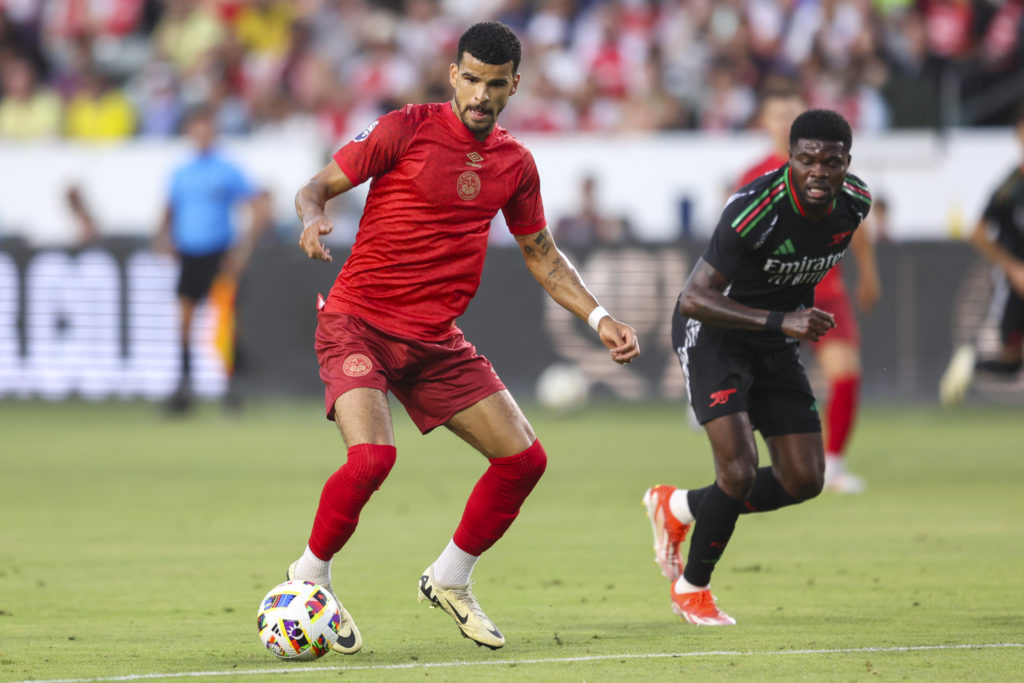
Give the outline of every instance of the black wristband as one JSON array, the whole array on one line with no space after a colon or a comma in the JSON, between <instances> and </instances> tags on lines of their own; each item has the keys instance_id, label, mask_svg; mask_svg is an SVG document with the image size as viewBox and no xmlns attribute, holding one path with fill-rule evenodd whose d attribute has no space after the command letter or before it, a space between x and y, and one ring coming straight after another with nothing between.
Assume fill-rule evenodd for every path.
<instances>
[{"instance_id":1,"label":"black wristband","mask_svg":"<svg viewBox=\"0 0 1024 683\"><path fill-rule=\"evenodd\" d=\"M765 325L766 330L781 332L785 313L778 311L769 312Z\"/></svg>"}]
</instances>

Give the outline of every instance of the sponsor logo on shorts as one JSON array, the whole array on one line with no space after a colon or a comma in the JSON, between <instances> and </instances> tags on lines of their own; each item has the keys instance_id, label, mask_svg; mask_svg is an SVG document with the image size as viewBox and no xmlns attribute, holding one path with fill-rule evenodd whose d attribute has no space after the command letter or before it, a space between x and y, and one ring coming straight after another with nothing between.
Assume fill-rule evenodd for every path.
<instances>
[{"instance_id":1,"label":"sponsor logo on shorts","mask_svg":"<svg viewBox=\"0 0 1024 683\"><path fill-rule=\"evenodd\" d=\"M709 395L712 401L708 407L713 407L717 405L725 405L728 401L731 395L737 391L736 387L731 389L719 390Z\"/></svg>"},{"instance_id":2,"label":"sponsor logo on shorts","mask_svg":"<svg viewBox=\"0 0 1024 683\"><path fill-rule=\"evenodd\" d=\"M477 173L473 171L464 171L457 180L457 188L459 196L464 200L468 201L476 198L480 192L481 186L481 181Z\"/></svg>"},{"instance_id":3,"label":"sponsor logo on shorts","mask_svg":"<svg viewBox=\"0 0 1024 683\"><path fill-rule=\"evenodd\" d=\"M348 356L343 363L343 370L345 374L351 377L360 377L369 373L373 369L372 360L364 354L356 353Z\"/></svg>"}]
</instances>

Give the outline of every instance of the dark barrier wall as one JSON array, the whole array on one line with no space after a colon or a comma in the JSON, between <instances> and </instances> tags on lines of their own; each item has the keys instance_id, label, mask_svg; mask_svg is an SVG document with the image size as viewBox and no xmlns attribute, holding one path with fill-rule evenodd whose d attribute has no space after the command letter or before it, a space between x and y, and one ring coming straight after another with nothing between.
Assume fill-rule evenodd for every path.
<instances>
[{"instance_id":1,"label":"dark barrier wall","mask_svg":"<svg viewBox=\"0 0 1024 683\"><path fill-rule=\"evenodd\" d=\"M33 250L11 244L0 247L0 397L158 398L172 391L177 373L174 290L176 271L174 261L151 254L144 243L113 242L85 250ZM554 363L571 362L583 369L595 394L625 399L684 398L682 378L669 338L670 311L702 243L655 246L576 249L569 254L598 298L613 314L637 328L644 355L627 368L612 364L591 330L550 301L526 270L517 249L491 249L479 293L459 324L518 397L531 397L541 372ZM955 344L975 339L983 352L994 350L997 341L993 321L986 319L991 289L989 270L966 244L946 243L880 244L878 253L884 288L884 298L871 314L862 317L865 398L935 401L939 378ZM345 254L336 247L334 264L311 262L289 245L258 249L240 289L238 305L238 380L241 390L254 394L319 395L321 389L312 347L317 292L327 294ZM223 364L209 342L198 345L197 392L216 397L226 388ZM994 399L1019 400L1024 393L1020 380L1009 383L978 383L975 393ZM200 327L210 330L217 326L217 312L205 309ZM849 285L856 279L852 259L844 265ZM804 354L814 376L813 353Z\"/></svg>"}]
</instances>

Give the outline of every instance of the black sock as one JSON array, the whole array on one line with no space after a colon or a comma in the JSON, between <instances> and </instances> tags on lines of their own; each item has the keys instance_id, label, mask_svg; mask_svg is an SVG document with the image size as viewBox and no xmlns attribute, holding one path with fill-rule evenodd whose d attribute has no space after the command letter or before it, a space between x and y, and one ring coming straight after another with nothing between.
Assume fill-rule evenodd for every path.
<instances>
[{"instance_id":1,"label":"black sock","mask_svg":"<svg viewBox=\"0 0 1024 683\"><path fill-rule=\"evenodd\" d=\"M763 467L758 469L756 476L755 485L749 497L744 503L743 513L756 512L764 512L773 510L800 502L787 494L775 476L771 467Z\"/></svg>"},{"instance_id":2,"label":"black sock","mask_svg":"<svg viewBox=\"0 0 1024 683\"><path fill-rule=\"evenodd\" d=\"M705 489L700 506L696 511L696 523L690 543L688 558L683 576L686 581L695 586L705 586L709 584L711 575L715 565L721 557L734 530L737 518L743 509L743 503L728 496L714 483Z\"/></svg>"},{"instance_id":3,"label":"black sock","mask_svg":"<svg viewBox=\"0 0 1024 683\"><path fill-rule=\"evenodd\" d=\"M801 502L787 495L770 467L763 467L758 469L756 476L755 485L749 497L744 503L741 514L770 511ZM687 490L687 501L691 511L699 510L704 497L712 486L696 489Z\"/></svg>"},{"instance_id":4,"label":"black sock","mask_svg":"<svg viewBox=\"0 0 1024 683\"><path fill-rule=\"evenodd\" d=\"M184 389L190 385L191 377L191 361L190 344L182 344L181 349L181 368L180 383L179 388Z\"/></svg>"}]
</instances>

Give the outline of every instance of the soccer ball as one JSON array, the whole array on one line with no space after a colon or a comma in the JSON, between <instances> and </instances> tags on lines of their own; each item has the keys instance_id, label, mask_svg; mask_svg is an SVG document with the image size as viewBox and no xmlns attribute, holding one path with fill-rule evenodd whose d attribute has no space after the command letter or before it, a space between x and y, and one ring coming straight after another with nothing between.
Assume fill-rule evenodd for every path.
<instances>
[{"instance_id":1,"label":"soccer ball","mask_svg":"<svg viewBox=\"0 0 1024 683\"><path fill-rule=\"evenodd\" d=\"M340 625L340 613L337 603L328 591L319 585L307 581L289 580L273 588L261 601L257 616L257 626L261 641L270 652L282 659L300 661L317 659L329 651L332 643L337 641Z\"/></svg>"},{"instance_id":2,"label":"soccer ball","mask_svg":"<svg viewBox=\"0 0 1024 683\"><path fill-rule=\"evenodd\" d=\"M569 412L583 407L587 401L589 390L588 381L582 370L577 366L570 363L557 362L550 365L542 371L538 378L536 388L536 397L540 404L547 408L557 412Z\"/></svg>"}]
</instances>

